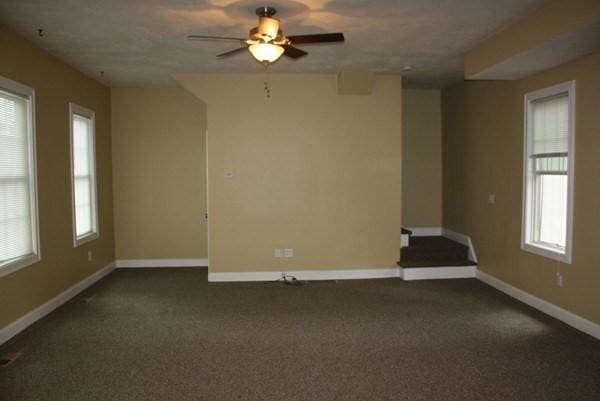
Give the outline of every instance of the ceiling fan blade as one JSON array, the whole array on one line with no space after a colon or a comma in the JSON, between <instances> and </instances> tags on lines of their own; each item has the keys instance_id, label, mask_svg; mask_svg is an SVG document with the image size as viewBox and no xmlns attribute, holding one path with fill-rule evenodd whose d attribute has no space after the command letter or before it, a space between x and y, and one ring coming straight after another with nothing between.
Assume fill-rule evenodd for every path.
<instances>
[{"instance_id":1,"label":"ceiling fan blade","mask_svg":"<svg viewBox=\"0 0 600 401\"><path fill-rule=\"evenodd\" d=\"M246 42L245 38L223 37L218 36L198 35L187 35L187 40L194 41L227 41Z\"/></svg>"},{"instance_id":2,"label":"ceiling fan blade","mask_svg":"<svg viewBox=\"0 0 600 401\"><path fill-rule=\"evenodd\" d=\"M242 47L226 52L222 53L217 55L217 57L222 58L220 57L225 57L230 56L244 51L248 48L246 47Z\"/></svg>"},{"instance_id":3,"label":"ceiling fan blade","mask_svg":"<svg viewBox=\"0 0 600 401\"><path fill-rule=\"evenodd\" d=\"M299 58L308 54L308 53L302 50L292 46L288 45L283 45L284 51L284 55L289 57L295 59Z\"/></svg>"},{"instance_id":4,"label":"ceiling fan blade","mask_svg":"<svg viewBox=\"0 0 600 401\"><path fill-rule=\"evenodd\" d=\"M338 42L343 42L345 39L343 33L328 33L324 34L314 34L302 35L286 36L292 45L301 44L319 43Z\"/></svg>"}]
</instances>

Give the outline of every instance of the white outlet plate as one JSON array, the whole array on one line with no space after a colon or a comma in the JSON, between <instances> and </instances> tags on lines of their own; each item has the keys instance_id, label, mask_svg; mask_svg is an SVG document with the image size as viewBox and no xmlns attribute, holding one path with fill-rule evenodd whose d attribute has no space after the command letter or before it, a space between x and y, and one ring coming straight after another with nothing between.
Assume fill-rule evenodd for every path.
<instances>
[{"instance_id":1,"label":"white outlet plate","mask_svg":"<svg viewBox=\"0 0 600 401\"><path fill-rule=\"evenodd\" d=\"M294 256L294 249L292 248L287 248L283 249L283 256L287 258L290 258Z\"/></svg>"},{"instance_id":2,"label":"white outlet plate","mask_svg":"<svg viewBox=\"0 0 600 401\"><path fill-rule=\"evenodd\" d=\"M495 194L489 194L488 199L488 203L491 204L495 204Z\"/></svg>"},{"instance_id":3,"label":"white outlet plate","mask_svg":"<svg viewBox=\"0 0 600 401\"><path fill-rule=\"evenodd\" d=\"M91 262L92 260L92 252L90 249L88 252L88 261Z\"/></svg>"},{"instance_id":4,"label":"white outlet plate","mask_svg":"<svg viewBox=\"0 0 600 401\"><path fill-rule=\"evenodd\" d=\"M284 252L282 248L275 248L273 252L273 256L276 258L280 258L284 256Z\"/></svg>"}]
</instances>

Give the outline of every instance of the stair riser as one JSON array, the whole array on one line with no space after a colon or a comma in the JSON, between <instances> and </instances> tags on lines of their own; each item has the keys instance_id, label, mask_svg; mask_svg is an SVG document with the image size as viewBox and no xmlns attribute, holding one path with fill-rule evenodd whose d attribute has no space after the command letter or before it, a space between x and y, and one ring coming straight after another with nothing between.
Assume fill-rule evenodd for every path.
<instances>
[{"instance_id":1,"label":"stair riser","mask_svg":"<svg viewBox=\"0 0 600 401\"><path fill-rule=\"evenodd\" d=\"M403 269L403 280L408 281L416 280L441 279L475 278L477 269L476 266L465 266L461 267L446 267L426 268L428 267Z\"/></svg>"},{"instance_id":2,"label":"stair riser","mask_svg":"<svg viewBox=\"0 0 600 401\"><path fill-rule=\"evenodd\" d=\"M402 260L411 261L409 260L430 261L455 260L464 260L468 259L468 249L462 249L458 248L439 250L428 250L412 249L409 247L402 249L401 258Z\"/></svg>"}]
</instances>

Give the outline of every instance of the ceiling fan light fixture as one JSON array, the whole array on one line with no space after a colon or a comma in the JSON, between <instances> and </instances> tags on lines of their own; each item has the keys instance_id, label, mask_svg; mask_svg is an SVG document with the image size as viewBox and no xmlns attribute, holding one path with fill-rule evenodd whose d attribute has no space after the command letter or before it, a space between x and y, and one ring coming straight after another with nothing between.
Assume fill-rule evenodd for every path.
<instances>
[{"instance_id":1,"label":"ceiling fan light fixture","mask_svg":"<svg viewBox=\"0 0 600 401\"><path fill-rule=\"evenodd\" d=\"M257 44L253 44L249 46L249 50L255 59L260 62L267 62L272 63L279 59L284 52L284 48L281 46L269 43L259 43Z\"/></svg>"}]
</instances>

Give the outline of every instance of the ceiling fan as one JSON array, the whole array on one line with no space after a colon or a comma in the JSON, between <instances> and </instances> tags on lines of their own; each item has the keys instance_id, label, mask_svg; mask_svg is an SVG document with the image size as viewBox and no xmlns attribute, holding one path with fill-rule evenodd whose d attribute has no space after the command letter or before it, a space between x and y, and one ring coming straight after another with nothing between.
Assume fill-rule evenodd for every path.
<instances>
[{"instance_id":1,"label":"ceiling fan","mask_svg":"<svg viewBox=\"0 0 600 401\"><path fill-rule=\"evenodd\" d=\"M280 20L272 17L276 14L276 9L272 7L261 7L255 10L258 17L258 26L251 29L249 34L249 38L241 38L198 35L188 35L187 40L226 41L234 41L244 45L242 47L216 55L219 57L225 57L240 53L248 49L254 58L258 61L267 64L275 62L283 55L295 59L305 56L309 54L293 45L300 45L321 43L344 42L344 37L343 33L332 33L285 36L280 28Z\"/></svg>"}]
</instances>

